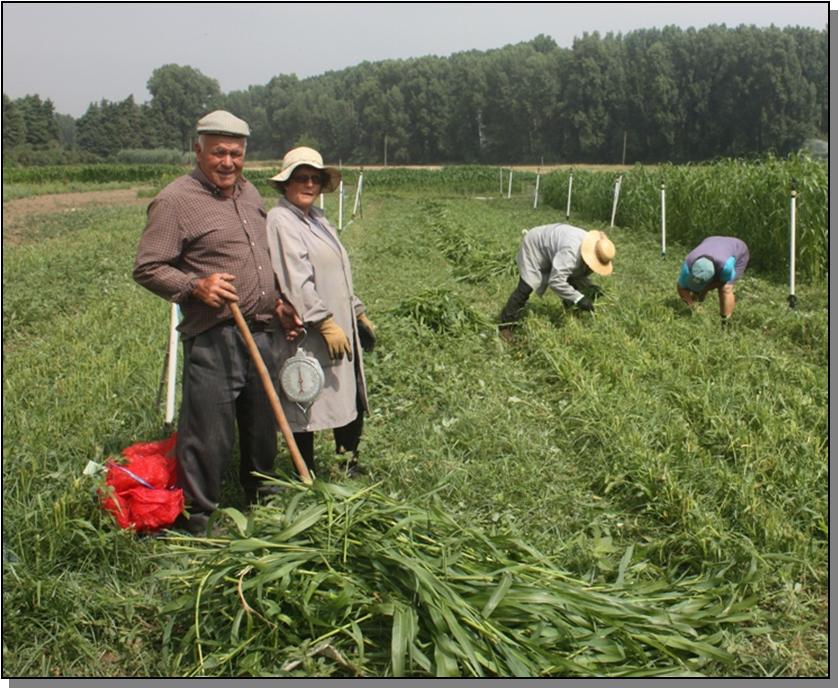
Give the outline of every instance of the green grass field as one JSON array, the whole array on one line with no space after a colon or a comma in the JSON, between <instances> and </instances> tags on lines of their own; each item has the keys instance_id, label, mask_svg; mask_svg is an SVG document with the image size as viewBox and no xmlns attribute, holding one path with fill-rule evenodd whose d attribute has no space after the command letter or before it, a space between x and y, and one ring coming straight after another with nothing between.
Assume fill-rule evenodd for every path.
<instances>
[{"instance_id":1,"label":"green grass field","mask_svg":"<svg viewBox=\"0 0 839 688\"><path fill-rule=\"evenodd\" d=\"M828 297L825 283L798 284L798 309L787 308L785 285L751 270L736 286L737 306L731 331L721 332L714 294L692 314L676 298L675 279L688 245L679 245L673 228L666 257L660 257L657 236L628 226L609 232L617 247L615 275L597 280L606 290L594 316L567 311L556 297L532 298L521 332L509 346L498 338L493 322L517 279L513 265L521 230L565 216L526 197L482 199L389 189L365 195L364 212L342 234L352 260L356 288L379 332L379 345L366 360L372 410L362 445L362 459L384 495L407 502L431 490L455 520L493 536L512 535L532 544L576 580L605 586L657 583L679 591L686 580L700 580L723 603L752 600L743 619L717 629L712 643L733 657L731 665L708 660L699 669L709 676L827 676L828 666ZM163 413L155 407L168 332L167 304L134 284L129 276L145 213L142 207L82 209L72 215L32 217L19 243L4 250L3 676L180 676L198 672L195 658L183 654L165 608L176 594L162 567L178 567L179 543L121 532L96 503L96 480L81 473L90 459L100 463L131 443L162 437ZM338 666L324 659L303 664L295 673L332 674ZM244 507L231 465L226 505ZM280 672L266 657L252 671ZM386 675L387 665L370 664L368 675ZM331 447L321 436L315 449L325 458ZM591 229L606 225L574 217L571 221ZM213 597L203 607L210 633ZM286 450L278 461L290 472ZM226 670L205 666L207 676Z\"/></svg>"}]
</instances>

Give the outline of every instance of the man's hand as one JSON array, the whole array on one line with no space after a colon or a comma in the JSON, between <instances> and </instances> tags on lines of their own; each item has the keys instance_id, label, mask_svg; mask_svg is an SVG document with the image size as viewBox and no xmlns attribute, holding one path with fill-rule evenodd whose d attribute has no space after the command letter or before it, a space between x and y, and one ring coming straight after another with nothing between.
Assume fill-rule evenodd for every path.
<instances>
[{"instance_id":1,"label":"man's hand","mask_svg":"<svg viewBox=\"0 0 839 688\"><path fill-rule=\"evenodd\" d=\"M229 301L238 301L235 288L231 282L236 279L234 275L227 273L213 273L210 276L197 280L193 288L192 295L213 308L219 308Z\"/></svg>"},{"instance_id":2,"label":"man's hand","mask_svg":"<svg viewBox=\"0 0 839 688\"><path fill-rule=\"evenodd\" d=\"M688 306L692 308L696 303L696 295L692 291L677 284L677 292L682 301Z\"/></svg>"},{"instance_id":3,"label":"man's hand","mask_svg":"<svg viewBox=\"0 0 839 688\"><path fill-rule=\"evenodd\" d=\"M275 306L275 313L286 335L287 341L293 341L303 330L303 323L297 312L293 305L281 299L277 299Z\"/></svg>"},{"instance_id":4,"label":"man's hand","mask_svg":"<svg viewBox=\"0 0 839 688\"><path fill-rule=\"evenodd\" d=\"M577 308L583 311L587 311L592 312L594 311L594 306L592 302L588 298L584 296L576 303Z\"/></svg>"}]
</instances>

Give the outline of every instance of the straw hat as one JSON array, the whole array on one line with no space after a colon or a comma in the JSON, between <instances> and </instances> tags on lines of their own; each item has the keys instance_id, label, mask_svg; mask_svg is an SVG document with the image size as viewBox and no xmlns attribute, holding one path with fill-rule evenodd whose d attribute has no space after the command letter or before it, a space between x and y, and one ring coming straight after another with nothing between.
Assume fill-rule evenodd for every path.
<instances>
[{"instance_id":1,"label":"straw hat","mask_svg":"<svg viewBox=\"0 0 839 688\"><path fill-rule=\"evenodd\" d=\"M600 275L606 276L611 274L613 270L613 261L615 254L615 247L613 243L604 232L597 230L591 230L586 235L581 246L581 254L584 261L594 272Z\"/></svg>"},{"instance_id":2,"label":"straw hat","mask_svg":"<svg viewBox=\"0 0 839 688\"><path fill-rule=\"evenodd\" d=\"M269 183L278 189L282 190L282 185L289 180L295 169L300 166L308 166L323 171L325 179L322 189L323 194L336 189L341 178L341 173L337 168L324 166L322 156L316 150L306 147L298 147L287 152L283 159L280 173L269 179Z\"/></svg>"}]
</instances>

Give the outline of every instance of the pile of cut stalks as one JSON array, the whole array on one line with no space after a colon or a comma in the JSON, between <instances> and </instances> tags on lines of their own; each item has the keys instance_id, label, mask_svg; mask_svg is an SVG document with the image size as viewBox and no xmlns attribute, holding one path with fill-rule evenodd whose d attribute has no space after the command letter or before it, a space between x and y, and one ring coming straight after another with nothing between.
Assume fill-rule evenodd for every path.
<instances>
[{"instance_id":1,"label":"pile of cut stalks","mask_svg":"<svg viewBox=\"0 0 839 688\"><path fill-rule=\"evenodd\" d=\"M747 620L752 603L730 585L712 576L624 583L626 556L615 585L588 584L569 575L535 549L510 535L492 535L456 522L433 493L406 501L381 494L377 485L337 484L317 480L310 485L275 479L283 492L245 514L233 509L220 509L211 520L211 536L203 539L171 534L160 577L172 596L165 601L165 649L172 670L186 676L693 676L724 673L733 658L724 648L726 625Z\"/></svg>"}]
</instances>

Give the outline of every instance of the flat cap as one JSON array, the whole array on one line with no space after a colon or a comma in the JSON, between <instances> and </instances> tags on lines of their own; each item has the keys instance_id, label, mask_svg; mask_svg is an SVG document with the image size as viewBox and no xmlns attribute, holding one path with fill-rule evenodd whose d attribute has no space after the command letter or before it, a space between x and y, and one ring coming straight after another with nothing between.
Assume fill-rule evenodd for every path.
<instances>
[{"instance_id":1,"label":"flat cap","mask_svg":"<svg viewBox=\"0 0 839 688\"><path fill-rule=\"evenodd\" d=\"M197 123L196 130L198 134L211 134L235 137L248 137L250 133L248 123L224 110L216 110L202 117Z\"/></svg>"}]
</instances>

